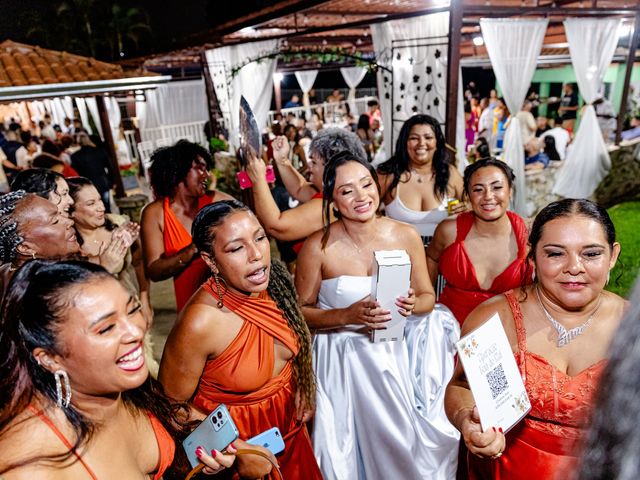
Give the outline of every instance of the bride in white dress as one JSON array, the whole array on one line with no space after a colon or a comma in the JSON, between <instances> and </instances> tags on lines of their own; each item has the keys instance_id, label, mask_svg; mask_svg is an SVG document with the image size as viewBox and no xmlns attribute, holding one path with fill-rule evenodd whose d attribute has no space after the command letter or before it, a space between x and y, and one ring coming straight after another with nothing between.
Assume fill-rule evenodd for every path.
<instances>
[{"instance_id":1,"label":"bride in white dress","mask_svg":"<svg viewBox=\"0 0 640 480\"><path fill-rule=\"evenodd\" d=\"M434 292L427 273L425 253L420 237L412 226L376 215L380 200L375 171L367 164L345 153L334 158L326 166L324 180L324 198L332 201L325 206L325 219L329 218L330 207L337 213L337 221L309 237L298 257L296 284L306 321L314 331L314 365L318 384L317 407L313 428L314 451L323 474L327 480L424 479L455 479L459 434L444 415L444 392L454 368L454 343L459 337L458 323L446 308L439 307L434 310ZM396 304L401 314L408 317L405 341L374 344L369 339L368 330L382 327L390 318L390 313L368 298L371 288L371 269L374 250L406 249L412 261L411 288L405 297L399 297Z\"/></svg>"}]
</instances>

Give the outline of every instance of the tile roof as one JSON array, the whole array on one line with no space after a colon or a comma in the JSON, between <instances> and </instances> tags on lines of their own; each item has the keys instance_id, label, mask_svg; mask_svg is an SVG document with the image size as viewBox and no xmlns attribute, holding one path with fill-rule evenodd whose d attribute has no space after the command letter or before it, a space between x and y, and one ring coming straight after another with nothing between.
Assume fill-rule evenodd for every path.
<instances>
[{"instance_id":1,"label":"tile roof","mask_svg":"<svg viewBox=\"0 0 640 480\"><path fill-rule=\"evenodd\" d=\"M35 85L80 82L119 79L129 77L120 66L99 61L93 58L50 50L6 40L0 44L0 87L15 87Z\"/></svg>"}]
</instances>

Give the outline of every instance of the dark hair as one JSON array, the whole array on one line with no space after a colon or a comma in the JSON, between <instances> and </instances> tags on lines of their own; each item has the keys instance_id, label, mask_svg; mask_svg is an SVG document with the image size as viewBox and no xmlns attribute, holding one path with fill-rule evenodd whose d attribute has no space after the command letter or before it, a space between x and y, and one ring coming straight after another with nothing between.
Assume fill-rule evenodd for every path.
<instances>
[{"instance_id":1,"label":"dark hair","mask_svg":"<svg viewBox=\"0 0 640 480\"><path fill-rule=\"evenodd\" d=\"M637 427L637 419L640 414L638 395L640 391L640 368L638 370L640 337L640 281L636 281L629 308L619 327L609 347L610 356L601 378L592 413L591 425L585 437L582 449L582 462L576 479L587 480L634 480L640 477L640 464L637 459L640 448L640 432Z\"/></svg>"},{"instance_id":2,"label":"dark hair","mask_svg":"<svg viewBox=\"0 0 640 480\"><path fill-rule=\"evenodd\" d=\"M551 135L546 135L543 137L544 145L544 153L548 156L550 160L557 161L561 160L560 156L556 148L555 138Z\"/></svg>"},{"instance_id":3,"label":"dark hair","mask_svg":"<svg viewBox=\"0 0 640 480\"><path fill-rule=\"evenodd\" d=\"M331 205L335 186L336 174L339 167L351 162L357 163L365 167L373 179L379 194L380 188L376 171L370 163L353 155L351 151L343 151L329 159L325 167L323 177L323 229L324 233L322 239L322 248L325 247L329 237L329 228L331 221ZM340 219L340 213L334 209L334 215Z\"/></svg>"},{"instance_id":4,"label":"dark hair","mask_svg":"<svg viewBox=\"0 0 640 480\"><path fill-rule=\"evenodd\" d=\"M15 219L14 212L19 203L36 195L29 194L22 190L17 190L0 196L0 263L11 263L17 258L17 248L25 239L19 235L17 231L18 224Z\"/></svg>"},{"instance_id":5,"label":"dark hair","mask_svg":"<svg viewBox=\"0 0 640 480\"><path fill-rule=\"evenodd\" d=\"M344 151L349 151L353 157L357 157L364 161L367 161L367 155L361 141L357 135L343 128L332 127L323 129L318 132L309 145L309 157L314 156L320 156L326 165L329 159Z\"/></svg>"},{"instance_id":6,"label":"dark hair","mask_svg":"<svg viewBox=\"0 0 640 480\"><path fill-rule=\"evenodd\" d=\"M228 216L234 213L242 211L250 211L248 207L234 198L233 200L224 200L208 204L199 211L193 221L191 232L193 242L200 252L205 252L213 256L213 242L215 238L215 234L214 227L221 225Z\"/></svg>"},{"instance_id":7,"label":"dark hair","mask_svg":"<svg viewBox=\"0 0 640 480\"><path fill-rule=\"evenodd\" d=\"M544 225L553 220L563 217L577 215L586 217L600 224L603 230L610 248L613 248L616 238L616 234L614 225L606 210L590 200L584 199L563 199L549 204L540 211L536 216L530 230L528 241L530 246L530 250L528 256L531 260L535 260L535 253L537 245L543 233Z\"/></svg>"},{"instance_id":8,"label":"dark hair","mask_svg":"<svg viewBox=\"0 0 640 480\"><path fill-rule=\"evenodd\" d=\"M67 178L66 180L69 186L69 194L74 201L74 204L70 206L69 211L70 215L74 213L79 194L81 190L89 186L95 187L94 183L86 177L77 176ZM109 231L114 231L118 226L112 222L108 215L105 215L105 220L104 227ZM83 245L84 239L74 223L74 227L79 245Z\"/></svg>"},{"instance_id":9,"label":"dark hair","mask_svg":"<svg viewBox=\"0 0 640 480\"><path fill-rule=\"evenodd\" d=\"M38 364L32 353L35 348L41 348L52 353L65 354L65 346L60 344L58 337L61 325L65 322L65 314L73 300L69 295L69 290L81 284L114 278L99 265L86 262L72 261L52 262L33 260L21 267L12 278L2 308L0 335L0 351L5 352L0 363L0 404L3 408L0 413L0 431L4 431L14 418L28 407L36 397L45 402L45 408L56 403L56 389L53 375ZM122 393L124 404L135 410L149 411L158 418L171 434L176 435L182 432L178 425L178 409L185 406L173 407L156 381L149 377L142 386ZM34 456L18 463L0 466L0 474L17 467L42 459L61 462L70 458L79 447L88 443L94 430L94 425L71 404L62 410L75 433L75 445L67 453L50 456ZM82 288L77 288L77 295L82 295ZM100 368L94 364L91 368Z\"/></svg>"},{"instance_id":10,"label":"dark hair","mask_svg":"<svg viewBox=\"0 0 640 480\"><path fill-rule=\"evenodd\" d=\"M57 157L48 153L42 153L34 158L32 162L32 168L48 169L50 170L58 166L62 166L64 169L64 162Z\"/></svg>"},{"instance_id":11,"label":"dark hair","mask_svg":"<svg viewBox=\"0 0 640 480\"><path fill-rule=\"evenodd\" d=\"M365 114L361 114L358 119L357 125L357 129L361 129L365 130L366 133L370 127L370 118L369 116Z\"/></svg>"},{"instance_id":12,"label":"dark hair","mask_svg":"<svg viewBox=\"0 0 640 480\"><path fill-rule=\"evenodd\" d=\"M510 188L514 189L515 174L511 168L505 163L494 158L488 157L490 158L482 158L467 166L464 171L463 186L465 195L469 196L471 178L475 172L482 168L491 167L495 167L501 170L507 179Z\"/></svg>"},{"instance_id":13,"label":"dark hair","mask_svg":"<svg viewBox=\"0 0 640 480\"><path fill-rule=\"evenodd\" d=\"M179 140L175 145L158 149L152 154L151 159L152 163L149 169L150 175L150 182L154 193L157 198L161 198L170 197L175 194L175 190L178 185L183 182L197 157L201 157L207 163L207 168L211 169L213 165L211 157L207 150L197 144L184 140Z\"/></svg>"},{"instance_id":14,"label":"dark hair","mask_svg":"<svg viewBox=\"0 0 640 480\"><path fill-rule=\"evenodd\" d=\"M64 177L58 173L50 170L38 168L34 168L21 171L16 175L11 185L12 191L23 190L29 193L33 193L43 198L48 200L51 193L56 192L58 179L64 179Z\"/></svg>"},{"instance_id":15,"label":"dark hair","mask_svg":"<svg viewBox=\"0 0 640 480\"><path fill-rule=\"evenodd\" d=\"M47 138L43 142L41 148L42 152L50 154L58 158L61 152L59 146L51 140Z\"/></svg>"},{"instance_id":16,"label":"dark hair","mask_svg":"<svg viewBox=\"0 0 640 480\"><path fill-rule=\"evenodd\" d=\"M436 119L428 115L418 114L407 119L400 130L396 144L395 153L390 159L378 166L378 172L382 174L393 175L393 180L389 186L389 190L393 190L399 183L401 176L404 172L410 172L410 168L409 164L410 160L407 145L410 133L412 128L417 125L429 125L434 132L436 140L436 150L433 157L432 164L432 171L435 176L434 191L436 198L443 198L447 196L448 185L450 174L450 168L452 164L446 149L446 141L439 123Z\"/></svg>"},{"instance_id":17,"label":"dark hair","mask_svg":"<svg viewBox=\"0 0 640 480\"><path fill-rule=\"evenodd\" d=\"M311 407L315 404L315 379L313 373L311 355L311 337L306 323L300 309L296 291L291 278L284 264L276 260L272 260L270 270L268 293L275 302L285 318L290 328L297 336L299 351L293 361L294 378L298 390L301 394L305 404ZM250 212L249 208L237 200L224 200L204 206L197 214L192 225L192 239L200 252L205 252L213 256L213 244L215 237L215 227L221 225L229 215L238 212L245 211Z\"/></svg>"}]
</instances>

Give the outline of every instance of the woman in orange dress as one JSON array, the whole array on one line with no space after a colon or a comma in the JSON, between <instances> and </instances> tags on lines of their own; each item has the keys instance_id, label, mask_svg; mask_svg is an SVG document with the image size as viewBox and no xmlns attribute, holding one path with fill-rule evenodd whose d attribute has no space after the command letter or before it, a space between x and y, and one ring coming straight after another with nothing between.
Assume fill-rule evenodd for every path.
<instances>
[{"instance_id":1,"label":"woman in orange dress","mask_svg":"<svg viewBox=\"0 0 640 480\"><path fill-rule=\"evenodd\" d=\"M497 312L500 316L522 375L532 408L525 418L505 435L495 428L482 432L475 403L460 363L447 389L445 407L450 421L460 430L469 451L469 474L471 479L573 479L579 453L576 449L582 439L596 389L606 362L609 343L622 317L625 303L619 296L604 290L610 270L614 267L621 247L615 240L615 230L606 210L587 200L566 199L549 204L537 216L531 228L529 258L534 263L536 280L533 285L509 291L482 303L467 318L463 326L463 335L469 333Z\"/></svg>"},{"instance_id":2,"label":"woman in orange dress","mask_svg":"<svg viewBox=\"0 0 640 480\"><path fill-rule=\"evenodd\" d=\"M160 149L152 155L151 183L156 199L143 210L141 221L141 236L146 275L153 281L159 281L173 277L178 312L182 309L185 303L209 275L209 270L199 256L190 236L191 224L198 211L206 204L233 197L219 191L214 191L212 196L206 192L212 160L206 149L182 139L173 146Z\"/></svg>"},{"instance_id":3,"label":"woman in orange dress","mask_svg":"<svg viewBox=\"0 0 640 480\"><path fill-rule=\"evenodd\" d=\"M173 436L183 434L182 419L189 413L183 408L175 408L149 373L143 353L144 335L148 325L141 312L141 303L103 268L93 263L73 261L51 262L31 259L13 275L0 318L0 350L3 354L0 370L0 474L7 480L38 479L95 479L131 478L160 480L174 459L175 447ZM204 473L217 473L235 461L232 455L211 456L201 450L199 458L206 465Z\"/></svg>"},{"instance_id":4,"label":"woman in orange dress","mask_svg":"<svg viewBox=\"0 0 640 480\"><path fill-rule=\"evenodd\" d=\"M310 335L297 303L292 282L285 267L279 263L271 263L268 238L254 214L238 201L222 201L203 208L193 222L194 242L213 275L188 302L168 338L161 363L159 378L169 396L179 401L191 401L193 406L206 415L222 403L226 405L239 430L241 438L247 439L273 427L278 427L285 442L285 450L278 458L284 478L321 479L305 423L312 416L315 393L315 384L311 366Z\"/></svg>"}]
</instances>

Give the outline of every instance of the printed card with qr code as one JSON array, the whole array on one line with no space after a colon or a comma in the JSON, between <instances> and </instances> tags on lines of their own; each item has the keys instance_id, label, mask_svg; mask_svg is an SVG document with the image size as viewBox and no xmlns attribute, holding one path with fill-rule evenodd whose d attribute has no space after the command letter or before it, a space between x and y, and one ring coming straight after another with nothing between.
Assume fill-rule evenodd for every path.
<instances>
[{"instance_id":1,"label":"printed card with qr code","mask_svg":"<svg viewBox=\"0 0 640 480\"><path fill-rule=\"evenodd\" d=\"M459 340L456 345L464 370L478 409L482 427L484 431L493 427L501 427L505 433L521 420L529 411L531 407L527 393L510 345L498 314L497 313L475 330Z\"/></svg>"}]
</instances>

